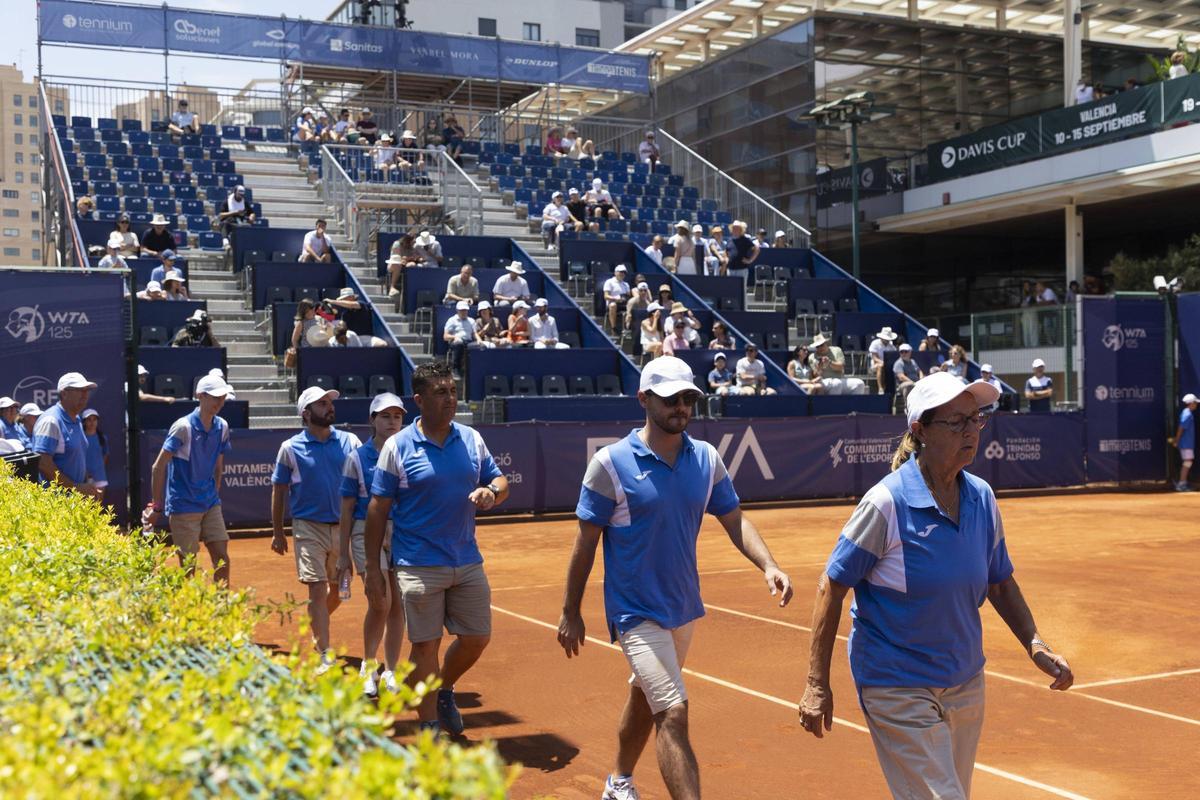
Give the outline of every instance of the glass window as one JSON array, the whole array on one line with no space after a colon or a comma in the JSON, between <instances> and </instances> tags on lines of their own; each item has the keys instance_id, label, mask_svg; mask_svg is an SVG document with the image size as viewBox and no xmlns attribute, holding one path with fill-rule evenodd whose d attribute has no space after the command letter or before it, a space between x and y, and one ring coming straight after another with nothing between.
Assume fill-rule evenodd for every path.
<instances>
[{"instance_id":1,"label":"glass window","mask_svg":"<svg viewBox=\"0 0 1200 800\"><path fill-rule=\"evenodd\" d=\"M38 101L37 96L31 95L28 98L28 106L31 108L36 108L38 105Z\"/></svg>"},{"instance_id":2,"label":"glass window","mask_svg":"<svg viewBox=\"0 0 1200 800\"><path fill-rule=\"evenodd\" d=\"M587 47L600 47L600 33L598 29L576 28L575 34L576 38L576 45Z\"/></svg>"},{"instance_id":3,"label":"glass window","mask_svg":"<svg viewBox=\"0 0 1200 800\"><path fill-rule=\"evenodd\" d=\"M19 184L24 183L24 173L21 171L15 171L14 176L15 182Z\"/></svg>"},{"instance_id":4,"label":"glass window","mask_svg":"<svg viewBox=\"0 0 1200 800\"><path fill-rule=\"evenodd\" d=\"M29 114L28 121L28 126L36 128L38 125L38 114Z\"/></svg>"},{"instance_id":5,"label":"glass window","mask_svg":"<svg viewBox=\"0 0 1200 800\"><path fill-rule=\"evenodd\" d=\"M14 152L14 163L20 165L24 164L24 153L20 151Z\"/></svg>"},{"instance_id":6,"label":"glass window","mask_svg":"<svg viewBox=\"0 0 1200 800\"><path fill-rule=\"evenodd\" d=\"M4 247L3 252L5 256L20 257L20 248L14 247Z\"/></svg>"},{"instance_id":7,"label":"glass window","mask_svg":"<svg viewBox=\"0 0 1200 800\"><path fill-rule=\"evenodd\" d=\"M14 143L18 145L22 145L24 140L23 134L18 132L19 133L14 133Z\"/></svg>"},{"instance_id":8,"label":"glass window","mask_svg":"<svg viewBox=\"0 0 1200 800\"><path fill-rule=\"evenodd\" d=\"M31 220L36 222L40 220L40 211L34 209L31 213Z\"/></svg>"},{"instance_id":9,"label":"glass window","mask_svg":"<svg viewBox=\"0 0 1200 800\"><path fill-rule=\"evenodd\" d=\"M38 190L34 190L30 192L30 198L31 202L36 203L41 203L41 192Z\"/></svg>"},{"instance_id":10,"label":"glass window","mask_svg":"<svg viewBox=\"0 0 1200 800\"><path fill-rule=\"evenodd\" d=\"M497 20L493 18L478 18L478 34L481 36L493 37L497 36Z\"/></svg>"},{"instance_id":11,"label":"glass window","mask_svg":"<svg viewBox=\"0 0 1200 800\"><path fill-rule=\"evenodd\" d=\"M60 99L54 99L54 113L61 114L65 113L64 110L64 102Z\"/></svg>"},{"instance_id":12,"label":"glass window","mask_svg":"<svg viewBox=\"0 0 1200 800\"><path fill-rule=\"evenodd\" d=\"M36 133L30 133L28 136L28 141L30 145L35 146L39 145L39 135Z\"/></svg>"},{"instance_id":13,"label":"glass window","mask_svg":"<svg viewBox=\"0 0 1200 800\"><path fill-rule=\"evenodd\" d=\"M34 241L40 241L40 230L32 230L31 233L31 239Z\"/></svg>"},{"instance_id":14,"label":"glass window","mask_svg":"<svg viewBox=\"0 0 1200 800\"><path fill-rule=\"evenodd\" d=\"M40 165L41 162L40 155L36 152L31 154L31 158L30 159L32 164L36 165Z\"/></svg>"},{"instance_id":15,"label":"glass window","mask_svg":"<svg viewBox=\"0 0 1200 800\"><path fill-rule=\"evenodd\" d=\"M522 26L522 38L527 41L541 41L541 25L537 23L524 22Z\"/></svg>"},{"instance_id":16,"label":"glass window","mask_svg":"<svg viewBox=\"0 0 1200 800\"><path fill-rule=\"evenodd\" d=\"M19 209L11 208L5 208L2 213L4 217L15 218L19 218L20 214Z\"/></svg>"},{"instance_id":17,"label":"glass window","mask_svg":"<svg viewBox=\"0 0 1200 800\"><path fill-rule=\"evenodd\" d=\"M20 233L19 229L13 228L3 228L3 237L13 238L18 237Z\"/></svg>"},{"instance_id":18,"label":"glass window","mask_svg":"<svg viewBox=\"0 0 1200 800\"><path fill-rule=\"evenodd\" d=\"M14 95L12 99L14 107L21 107L23 103L23 96L19 95Z\"/></svg>"},{"instance_id":19,"label":"glass window","mask_svg":"<svg viewBox=\"0 0 1200 800\"><path fill-rule=\"evenodd\" d=\"M40 184L40 173L36 171L30 171L30 184Z\"/></svg>"},{"instance_id":20,"label":"glass window","mask_svg":"<svg viewBox=\"0 0 1200 800\"><path fill-rule=\"evenodd\" d=\"M20 193L16 190L12 190L6 189L2 191L2 197L6 199L19 199Z\"/></svg>"},{"instance_id":21,"label":"glass window","mask_svg":"<svg viewBox=\"0 0 1200 800\"><path fill-rule=\"evenodd\" d=\"M41 253L40 249L34 248L36 249L31 249L31 259L38 260L41 258Z\"/></svg>"},{"instance_id":22,"label":"glass window","mask_svg":"<svg viewBox=\"0 0 1200 800\"><path fill-rule=\"evenodd\" d=\"M24 119L23 114L19 113L14 113L13 117L14 125L20 126L24 124Z\"/></svg>"}]
</instances>

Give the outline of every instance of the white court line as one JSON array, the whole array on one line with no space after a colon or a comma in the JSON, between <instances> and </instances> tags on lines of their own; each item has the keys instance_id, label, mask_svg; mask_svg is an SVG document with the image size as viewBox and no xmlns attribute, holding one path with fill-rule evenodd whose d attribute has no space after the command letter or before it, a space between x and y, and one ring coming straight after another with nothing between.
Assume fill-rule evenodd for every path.
<instances>
[{"instance_id":1,"label":"white court line","mask_svg":"<svg viewBox=\"0 0 1200 800\"><path fill-rule=\"evenodd\" d=\"M1056 787L975 761L975 769L1069 800L1090 800L1086 796ZM798 706L797 702L787 700L684 667L683 673L704 681L796 711ZM557 630L557 626L546 622L492 605L491 609L522 621L552 630ZM866 726L834 716L834 723L862 733L870 733ZM612 643L590 636L585 636L587 641L620 652L620 647Z\"/></svg>"},{"instance_id":2,"label":"white court line","mask_svg":"<svg viewBox=\"0 0 1200 800\"><path fill-rule=\"evenodd\" d=\"M563 581L556 582L516 586L492 587L492 591L514 591L564 587ZM750 572L762 572L755 567L746 567L721 570L702 571L697 574L702 577L713 575L719 575ZM599 578L588 581L587 585L602 585L604 579ZM824 565L825 561L819 564Z\"/></svg>"},{"instance_id":3,"label":"white court line","mask_svg":"<svg viewBox=\"0 0 1200 800\"><path fill-rule=\"evenodd\" d=\"M1200 668L1191 668L1182 670L1144 675L1126 678L1114 679L1083 684L1076 684L1074 688L1081 689L1139 682L1157 679L1195 674L1200 673Z\"/></svg>"},{"instance_id":4,"label":"white court line","mask_svg":"<svg viewBox=\"0 0 1200 800\"><path fill-rule=\"evenodd\" d=\"M1166 719L1196 726L1200 726L1199 720L1122 702L1099 696L1083 693L1080 689L1128 681L1118 680L1080 685L1075 686L1064 694L1068 696L1081 698ZM811 632L811 628L800 625L705 603L705 608L733 615L803 631ZM985 669L985 675L1036 688L1043 688L1046 684ZM1163 673L1159 675L1144 676L1144 679L1167 676L1176 673ZM1180 675L1200 672L1200 669L1181 671ZM847 637L838 634L837 638L848 642ZM1136 678L1128 680L1140 680Z\"/></svg>"}]
</instances>

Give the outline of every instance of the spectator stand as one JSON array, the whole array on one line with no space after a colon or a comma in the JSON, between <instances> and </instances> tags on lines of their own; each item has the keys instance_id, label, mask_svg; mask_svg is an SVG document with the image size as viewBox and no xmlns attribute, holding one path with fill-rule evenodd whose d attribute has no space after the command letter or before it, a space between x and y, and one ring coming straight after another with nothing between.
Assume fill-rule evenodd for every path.
<instances>
[{"instance_id":1,"label":"spectator stand","mask_svg":"<svg viewBox=\"0 0 1200 800\"><path fill-rule=\"evenodd\" d=\"M137 402L133 427L138 430L168 429L175 420L188 414L198 406L194 399L195 384L215 367L227 373L227 357L225 348L181 348L141 345L137 349L137 362L148 370L147 391L153 394L178 398L175 403L149 402ZM227 400L221 414L232 427L249 428L249 402L244 400ZM176 306L184 303L157 302L149 305L160 306Z\"/></svg>"},{"instance_id":2,"label":"spectator stand","mask_svg":"<svg viewBox=\"0 0 1200 800\"><path fill-rule=\"evenodd\" d=\"M303 248L303 238L312 229L288 229L241 226L234 229L229 241L233 272L242 272L247 263L253 264L265 261L296 263ZM338 254L334 249L331 263L343 264Z\"/></svg>"},{"instance_id":3,"label":"spectator stand","mask_svg":"<svg viewBox=\"0 0 1200 800\"><path fill-rule=\"evenodd\" d=\"M508 398L521 396L548 399L553 402L570 405L572 399L580 394L624 395L627 399L637 395L637 370L629 374L623 369L626 359L611 345L607 348L587 348L566 350L518 348L474 349L469 350L466 380L467 394L473 401L491 397ZM571 394L572 380L577 377L589 378L591 391ZM557 416L561 419L578 419L582 417ZM548 375L558 379L546 382Z\"/></svg>"},{"instance_id":4,"label":"spectator stand","mask_svg":"<svg viewBox=\"0 0 1200 800\"><path fill-rule=\"evenodd\" d=\"M207 300L177 301L149 301L140 299L136 301L135 317L138 329L135 333L135 342L140 345L168 345L177 331L184 326L187 319L197 310L207 310Z\"/></svg>"},{"instance_id":5,"label":"spectator stand","mask_svg":"<svg viewBox=\"0 0 1200 800\"><path fill-rule=\"evenodd\" d=\"M366 347L354 348L307 347L298 349L296 376L299 390L315 385L338 390L345 399L368 399L381 392L388 391L400 394L411 394L405 387L404 364L400 349L395 347L377 348Z\"/></svg>"},{"instance_id":6,"label":"spectator stand","mask_svg":"<svg viewBox=\"0 0 1200 800\"><path fill-rule=\"evenodd\" d=\"M345 281L348 271L339 263L308 263L259 261L245 265L253 310L261 310L268 307L275 301L298 302L304 296L311 296L315 301L332 293L335 297L338 290L346 285Z\"/></svg>"}]
</instances>

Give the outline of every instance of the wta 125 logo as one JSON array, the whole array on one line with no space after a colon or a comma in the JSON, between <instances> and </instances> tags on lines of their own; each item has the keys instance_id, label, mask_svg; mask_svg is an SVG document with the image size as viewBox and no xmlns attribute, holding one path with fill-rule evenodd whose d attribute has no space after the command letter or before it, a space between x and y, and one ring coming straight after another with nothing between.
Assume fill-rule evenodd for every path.
<instances>
[{"instance_id":1,"label":"wta 125 logo","mask_svg":"<svg viewBox=\"0 0 1200 800\"><path fill-rule=\"evenodd\" d=\"M1123 349L1138 349L1141 340L1147 339L1147 331L1143 328L1124 328L1120 325L1114 324L1106 327L1102 335L1102 343L1104 347L1114 352L1118 352Z\"/></svg>"},{"instance_id":2,"label":"wta 125 logo","mask_svg":"<svg viewBox=\"0 0 1200 800\"><path fill-rule=\"evenodd\" d=\"M36 342L44 336L53 339L69 339L73 337L75 326L90 325L90 320L86 312L69 310L46 311L44 314L37 305L16 307L9 312L5 329L13 338L28 344Z\"/></svg>"}]
</instances>

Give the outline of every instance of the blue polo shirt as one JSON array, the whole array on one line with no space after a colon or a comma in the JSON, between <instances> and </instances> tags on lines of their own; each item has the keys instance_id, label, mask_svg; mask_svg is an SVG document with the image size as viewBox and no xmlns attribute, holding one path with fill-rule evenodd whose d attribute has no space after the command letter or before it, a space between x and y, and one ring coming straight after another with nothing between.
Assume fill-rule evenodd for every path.
<instances>
[{"instance_id":1,"label":"blue polo shirt","mask_svg":"<svg viewBox=\"0 0 1200 800\"><path fill-rule=\"evenodd\" d=\"M357 436L344 430L332 428L329 437L323 442L313 438L306 429L287 440L281 445L272 477L272 483L290 485L290 512L293 519L302 519L317 523L334 524L340 520L340 489L344 462L362 444Z\"/></svg>"},{"instance_id":2,"label":"blue polo shirt","mask_svg":"<svg viewBox=\"0 0 1200 800\"><path fill-rule=\"evenodd\" d=\"M78 418L70 417L60 403L56 404L39 416L34 429L32 451L41 454L50 454L57 469L75 484L85 483L87 476L87 441L82 424Z\"/></svg>"},{"instance_id":3,"label":"blue polo shirt","mask_svg":"<svg viewBox=\"0 0 1200 800\"><path fill-rule=\"evenodd\" d=\"M468 499L469 493L502 475L480 434L473 428L452 422L450 431L440 447L419 431L419 417L411 425L388 439L380 453L371 488L372 495L392 498L392 566L442 566L459 567L483 562L475 537L475 506Z\"/></svg>"},{"instance_id":4,"label":"blue polo shirt","mask_svg":"<svg viewBox=\"0 0 1200 800\"><path fill-rule=\"evenodd\" d=\"M19 424L17 427L17 437L26 449L31 450L32 448L33 437L31 433L27 432L23 424ZM11 438L6 436L5 438Z\"/></svg>"},{"instance_id":5,"label":"blue polo shirt","mask_svg":"<svg viewBox=\"0 0 1200 800\"><path fill-rule=\"evenodd\" d=\"M683 434L683 444L672 468L644 444L636 429L623 439L596 452L585 474L576 511L578 519L603 527L604 589L607 622L612 640L648 620L672 630L704 615L697 569L696 544L704 513L720 516L737 508L740 502L716 447Z\"/></svg>"},{"instance_id":6,"label":"blue polo shirt","mask_svg":"<svg viewBox=\"0 0 1200 800\"><path fill-rule=\"evenodd\" d=\"M370 438L345 461L341 486L341 498L357 497L353 518L357 520L366 520L371 488L379 456L379 452Z\"/></svg>"},{"instance_id":7,"label":"blue polo shirt","mask_svg":"<svg viewBox=\"0 0 1200 800\"><path fill-rule=\"evenodd\" d=\"M1185 407L1181 412L1179 426L1182 430L1177 446L1180 449L1195 449L1195 424L1194 415L1190 408Z\"/></svg>"},{"instance_id":8,"label":"blue polo shirt","mask_svg":"<svg viewBox=\"0 0 1200 800\"><path fill-rule=\"evenodd\" d=\"M855 589L849 649L852 673L858 686L946 688L962 684L983 670L982 632L979 609L986 598L989 585L1004 581L1013 573L995 496L986 482L964 471L959 482L959 524L955 524L940 512L922 476L916 459L912 458L869 490L844 528L825 568L830 579Z\"/></svg>"},{"instance_id":9,"label":"blue polo shirt","mask_svg":"<svg viewBox=\"0 0 1200 800\"><path fill-rule=\"evenodd\" d=\"M172 456L168 469L165 509L166 514L202 513L220 504L215 470L218 458L231 450L231 438L229 424L219 416L214 416L211 429L205 430L198 409L174 422L161 448Z\"/></svg>"},{"instance_id":10,"label":"blue polo shirt","mask_svg":"<svg viewBox=\"0 0 1200 800\"><path fill-rule=\"evenodd\" d=\"M20 441L25 441L24 428L18 416L18 420L13 426L4 420L0 419L0 438L5 439L14 439Z\"/></svg>"},{"instance_id":11,"label":"blue polo shirt","mask_svg":"<svg viewBox=\"0 0 1200 800\"><path fill-rule=\"evenodd\" d=\"M98 434L85 435L87 442L87 454L86 458L88 478L95 484L105 486L108 482L106 472L105 458L108 453L107 443L102 442Z\"/></svg>"},{"instance_id":12,"label":"blue polo shirt","mask_svg":"<svg viewBox=\"0 0 1200 800\"><path fill-rule=\"evenodd\" d=\"M1026 389L1030 391L1038 391L1053 387L1053 382L1049 375L1043 375L1042 377L1032 376L1026 381ZM1047 413L1051 412L1051 398L1043 398L1039 399L1029 400L1029 411L1032 413Z\"/></svg>"}]
</instances>

